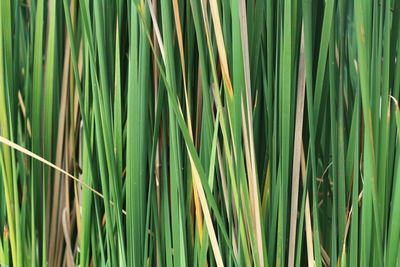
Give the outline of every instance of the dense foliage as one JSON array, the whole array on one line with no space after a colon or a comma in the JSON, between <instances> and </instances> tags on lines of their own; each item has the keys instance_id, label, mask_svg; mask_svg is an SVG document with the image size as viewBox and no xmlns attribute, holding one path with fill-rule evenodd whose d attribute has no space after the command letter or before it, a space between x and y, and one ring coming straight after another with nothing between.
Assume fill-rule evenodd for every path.
<instances>
[{"instance_id":1,"label":"dense foliage","mask_svg":"<svg viewBox=\"0 0 400 267\"><path fill-rule=\"evenodd\" d=\"M400 97L400 66L398 62L400 50L400 1L394 0L28 0L0 0L0 230L0 266L349 266L400 266L400 143L398 138L400 123L397 101Z\"/></svg>"}]
</instances>

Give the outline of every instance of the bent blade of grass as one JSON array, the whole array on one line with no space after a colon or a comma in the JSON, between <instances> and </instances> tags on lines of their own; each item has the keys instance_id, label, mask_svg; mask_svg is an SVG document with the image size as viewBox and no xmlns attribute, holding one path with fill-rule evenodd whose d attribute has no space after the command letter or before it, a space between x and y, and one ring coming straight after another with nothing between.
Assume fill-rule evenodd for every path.
<instances>
[{"instance_id":1,"label":"bent blade of grass","mask_svg":"<svg viewBox=\"0 0 400 267\"><path fill-rule=\"evenodd\" d=\"M230 78L228 65L225 47L220 19L217 2L216 0L210 0L210 6L214 29L216 36L218 51L219 57L220 59L221 69L225 84L228 90L229 95L232 99L233 95L233 92L231 80Z\"/></svg>"},{"instance_id":2,"label":"bent blade of grass","mask_svg":"<svg viewBox=\"0 0 400 267\"><path fill-rule=\"evenodd\" d=\"M78 183L85 187L101 198L104 198L103 194L102 194L82 181L78 178L72 175L71 174L52 163L45 159L17 144L7 139L2 136L0 136L0 143L2 143L36 160L46 165L67 176ZM126 215L126 211L122 210L120 211ZM113 205L113 201L109 201L111 202L109 203Z\"/></svg>"}]
</instances>

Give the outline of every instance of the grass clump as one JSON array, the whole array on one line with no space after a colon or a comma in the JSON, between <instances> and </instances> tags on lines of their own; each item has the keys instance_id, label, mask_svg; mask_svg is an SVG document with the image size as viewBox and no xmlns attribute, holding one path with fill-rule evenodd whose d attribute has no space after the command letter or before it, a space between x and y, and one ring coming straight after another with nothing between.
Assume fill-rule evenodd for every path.
<instances>
[{"instance_id":1,"label":"grass clump","mask_svg":"<svg viewBox=\"0 0 400 267\"><path fill-rule=\"evenodd\" d=\"M0 7L0 227L0 266L380 266L396 266L400 264L399 106L400 68L399 64L400 2L391 0L374 1L316 0L233 0L229 1L167 0L67 0L59 1L29 0L1 0Z\"/></svg>"}]
</instances>

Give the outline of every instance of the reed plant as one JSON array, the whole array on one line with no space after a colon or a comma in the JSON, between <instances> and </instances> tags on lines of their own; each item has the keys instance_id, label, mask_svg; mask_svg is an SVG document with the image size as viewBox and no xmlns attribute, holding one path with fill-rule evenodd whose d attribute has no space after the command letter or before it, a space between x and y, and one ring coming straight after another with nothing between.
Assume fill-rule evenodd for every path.
<instances>
[{"instance_id":1,"label":"reed plant","mask_svg":"<svg viewBox=\"0 0 400 267\"><path fill-rule=\"evenodd\" d=\"M400 116L398 102L400 95L400 0L82 0L0 0L0 266L202 266L400 266Z\"/></svg>"}]
</instances>

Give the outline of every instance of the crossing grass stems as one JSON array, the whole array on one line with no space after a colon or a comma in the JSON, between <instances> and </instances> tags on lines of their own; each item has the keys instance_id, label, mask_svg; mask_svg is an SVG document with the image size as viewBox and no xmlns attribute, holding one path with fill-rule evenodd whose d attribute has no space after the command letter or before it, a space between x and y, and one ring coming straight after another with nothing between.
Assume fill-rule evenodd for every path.
<instances>
[{"instance_id":1,"label":"crossing grass stems","mask_svg":"<svg viewBox=\"0 0 400 267\"><path fill-rule=\"evenodd\" d=\"M374 1L318 0L234 0L230 1L166 0L62 0L1 0L0 5L0 228L0 266L380 266L396 266L400 264L400 185L399 108L400 68L399 64L400 2L391 0Z\"/></svg>"}]
</instances>

